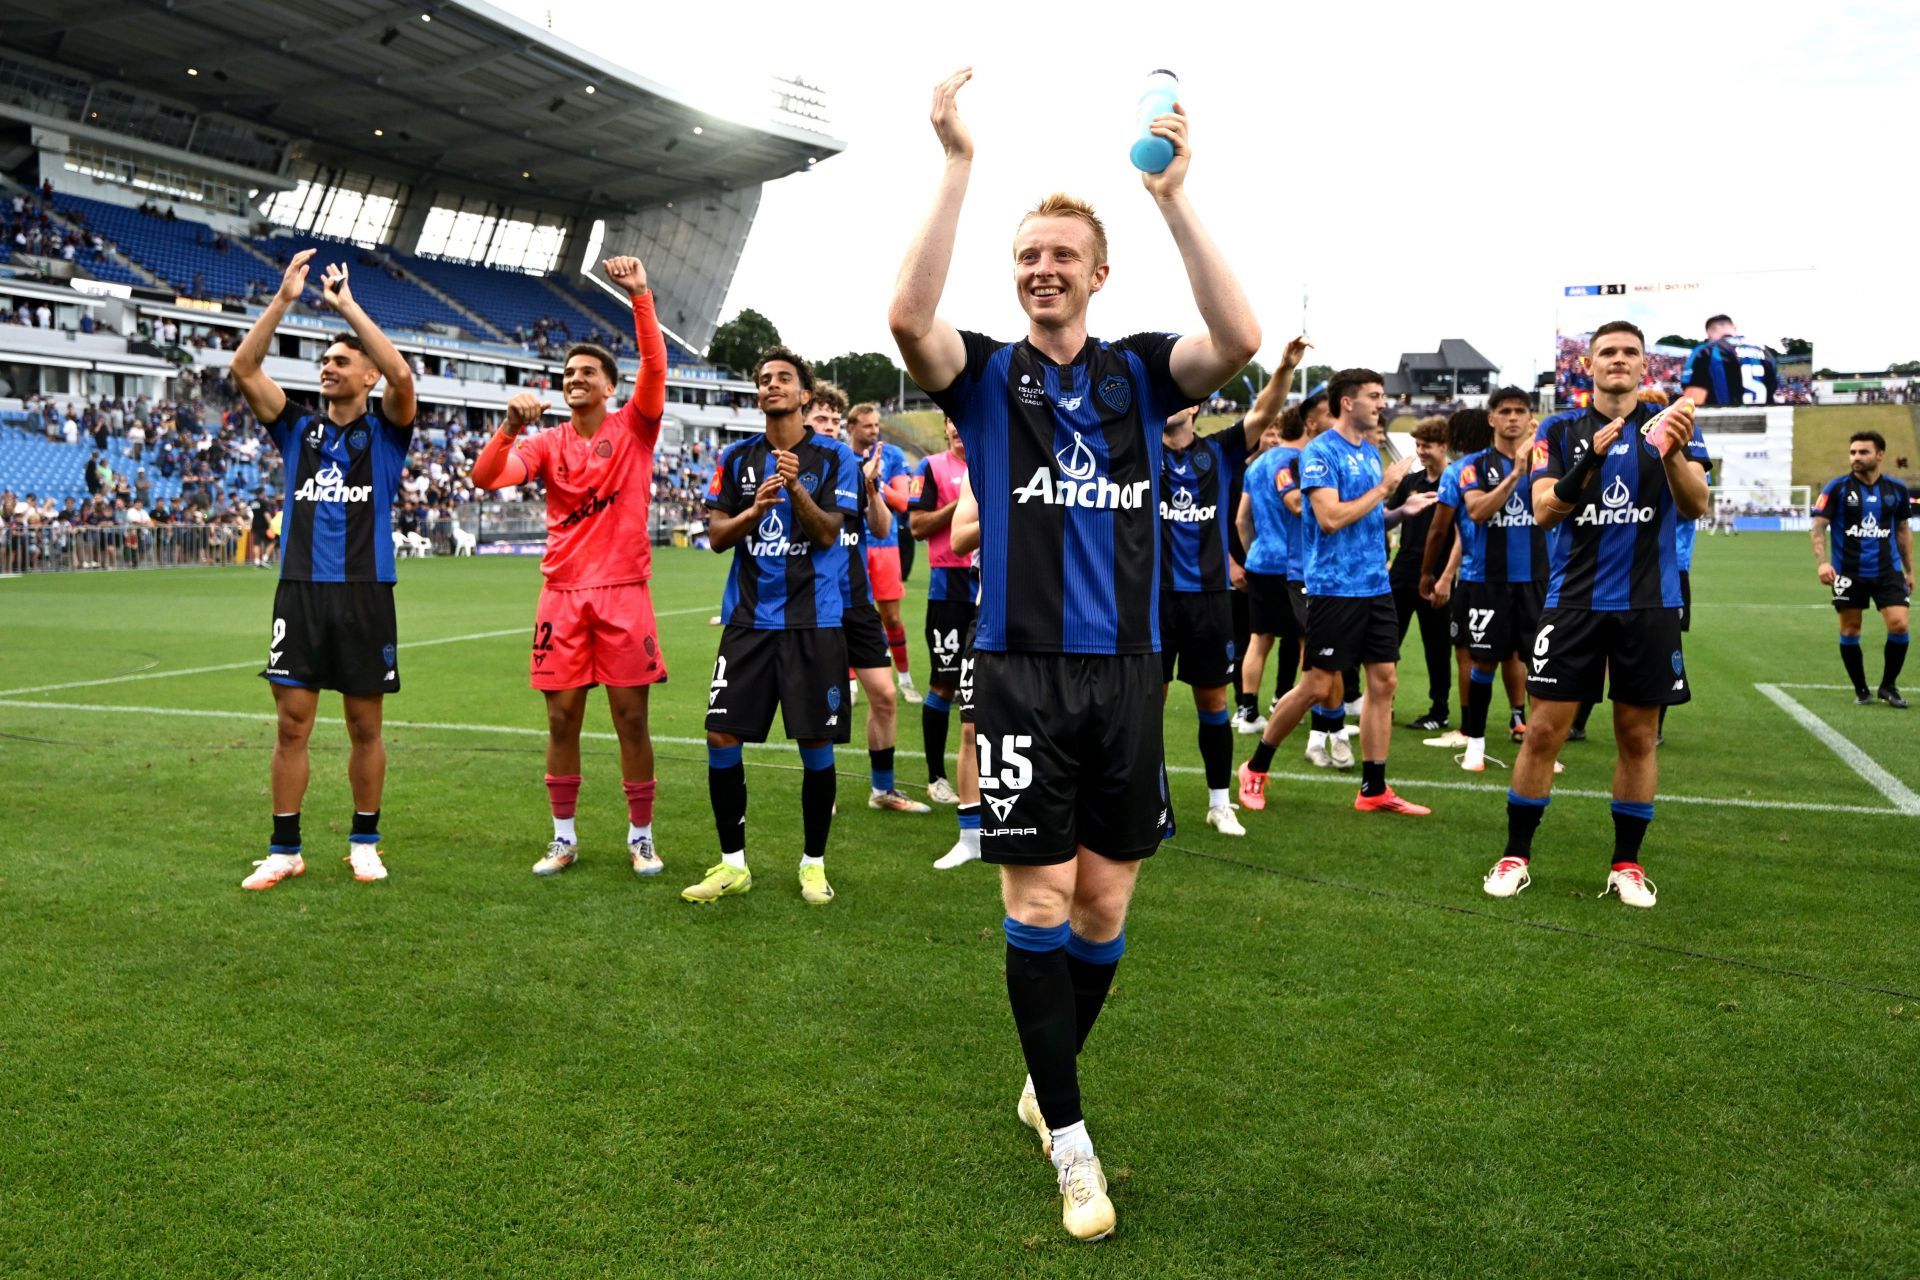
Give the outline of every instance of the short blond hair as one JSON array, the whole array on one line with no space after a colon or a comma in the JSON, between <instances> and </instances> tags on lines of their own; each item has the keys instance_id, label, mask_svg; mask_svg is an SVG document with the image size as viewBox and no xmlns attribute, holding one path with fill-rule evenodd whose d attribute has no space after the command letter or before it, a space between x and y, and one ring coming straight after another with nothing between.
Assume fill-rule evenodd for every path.
<instances>
[{"instance_id":1,"label":"short blond hair","mask_svg":"<svg viewBox=\"0 0 1920 1280\"><path fill-rule=\"evenodd\" d=\"M1094 241L1094 266L1099 267L1107 262L1107 239L1103 224L1089 203L1061 192L1056 192L1047 196L1023 216L1019 225L1023 227L1026 221L1039 217L1066 217L1078 219L1087 225L1092 232Z\"/></svg>"},{"instance_id":2,"label":"short blond hair","mask_svg":"<svg viewBox=\"0 0 1920 1280\"><path fill-rule=\"evenodd\" d=\"M879 413L879 407L875 402L865 401L854 405L846 411L845 417L850 423L869 412Z\"/></svg>"}]
</instances>

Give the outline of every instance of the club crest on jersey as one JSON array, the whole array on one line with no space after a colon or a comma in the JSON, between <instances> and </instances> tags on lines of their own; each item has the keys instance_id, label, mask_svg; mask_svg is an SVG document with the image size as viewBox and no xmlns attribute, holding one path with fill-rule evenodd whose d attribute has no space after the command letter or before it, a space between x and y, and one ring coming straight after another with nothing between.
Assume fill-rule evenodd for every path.
<instances>
[{"instance_id":1,"label":"club crest on jersey","mask_svg":"<svg viewBox=\"0 0 1920 1280\"><path fill-rule=\"evenodd\" d=\"M372 485L347 485L339 465L330 463L303 482L294 494L294 500L319 503L340 504L366 502L371 498Z\"/></svg>"},{"instance_id":2,"label":"club crest on jersey","mask_svg":"<svg viewBox=\"0 0 1920 1280\"><path fill-rule=\"evenodd\" d=\"M613 452L613 446L611 441L603 440L596 443L593 450L595 456L602 459L612 458Z\"/></svg>"},{"instance_id":3,"label":"club crest on jersey","mask_svg":"<svg viewBox=\"0 0 1920 1280\"><path fill-rule=\"evenodd\" d=\"M1205 449L1200 449L1195 451L1192 457L1192 466L1197 473L1203 474L1211 470L1214 464L1211 452Z\"/></svg>"},{"instance_id":4,"label":"club crest on jersey","mask_svg":"<svg viewBox=\"0 0 1920 1280\"><path fill-rule=\"evenodd\" d=\"M1131 389L1129 381L1118 374L1105 377L1097 386L1097 393L1102 401L1116 413L1126 413L1131 404Z\"/></svg>"},{"instance_id":5,"label":"club crest on jersey","mask_svg":"<svg viewBox=\"0 0 1920 1280\"><path fill-rule=\"evenodd\" d=\"M367 433L364 428L357 427L348 435L348 443L350 448L355 451L363 450L366 446L368 441Z\"/></svg>"},{"instance_id":6,"label":"club crest on jersey","mask_svg":"<svg viewBox=\"0 0 1920 1280\"><path fill-rule=\"evenodd\" d=\"M803 489L810 494L814 493L819 483L819 477L810 471L799 474L798 482Z\"/></svg>"}]
</instances>

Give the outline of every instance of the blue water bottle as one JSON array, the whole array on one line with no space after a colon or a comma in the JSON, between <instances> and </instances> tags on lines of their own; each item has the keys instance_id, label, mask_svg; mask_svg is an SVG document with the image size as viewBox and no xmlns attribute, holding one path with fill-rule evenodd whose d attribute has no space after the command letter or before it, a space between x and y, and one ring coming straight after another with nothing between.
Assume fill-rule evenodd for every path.
<instances>
[{"instance_id":1,"label":"blue water bottle","mask_svg":"<svg viewBox=\"0 0 1920 1280\"><path fill-rule=\"evenodd\" d=\"M1172 142L1149 131L1156 116L1171 113L1178 96L1178 80L1176 74L1164 68L1151 72L1139 101L1137 112L1137 137L1130 149L1130 161L1139 170L1146 173L1160 173L1170 164L1175 152Z\"/></svg>"}]
</instances>

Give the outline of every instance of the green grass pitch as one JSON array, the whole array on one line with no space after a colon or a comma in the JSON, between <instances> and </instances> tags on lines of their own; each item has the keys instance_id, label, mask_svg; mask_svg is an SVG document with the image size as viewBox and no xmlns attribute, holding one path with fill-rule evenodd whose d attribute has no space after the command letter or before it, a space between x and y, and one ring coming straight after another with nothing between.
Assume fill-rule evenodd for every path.
<instances>
[{"instance_id":1,"label":"green grass pitch","mask_svg":"<svg viewBox=\"0 0 1920 1280\"><path fill-rule=\"evenodd\" d=\"M700 552L660 552L654 591L673 681L655 695L662 878L641 883L623 858L624 813L603 701L590 711L578 868L549 882L527 873L547 840L541 701L524 683L537 569L529 559L404 562L399 593L404 691L389 700L388 883L356 885L342 864L349 812L338 704L324 705L305 820L309 874L262 895L237 888L267 839L270 697L259 679L273 578L238 568L0 581L0 1276L1909 1276L1920 1272L1919 955L1914 944L1920 715L1850 705L1839 670L1833 626L1801 535L1700 538L1689 662L1697 699L1671 716L1647 864L1662 896L1651 913L1597 899L1608 861L1610 732L1571 747L1525 895L1494 903L1478 887L1504 836L1503 774L1473 778L1396 728L1390 776L1436 814L1421 821L1352 813L1353 780L1316 773L1284 747L1269 808L1237 842L1205 829L1191 699L1177 686L1166 716L1181 834L1146 867L1118 983L1082 1068L1089 1123L1114 1183L1119 1236L1092 1248L1063 1235L1049 1169L1012 1113L1022 1070L1005 1004L996 878L989 868L929 869L954 838L951 809L918 818L866 810L862 742L840 752L841 808L828 861L838 901L809 909L796 893L798 762L791 745L749 750L751 894L697 909L676 898L716 857L699 742L723 560ZM899 776L920 784L918 709L904 707ZM1397 720L1421 711L1417 651ZM1873 785L1793 708L1876 773ZM1879 675L1881 630L1868 621L1868 672ZM911 601L916 667L927 661Z\"/></svg>"}]
</instances>

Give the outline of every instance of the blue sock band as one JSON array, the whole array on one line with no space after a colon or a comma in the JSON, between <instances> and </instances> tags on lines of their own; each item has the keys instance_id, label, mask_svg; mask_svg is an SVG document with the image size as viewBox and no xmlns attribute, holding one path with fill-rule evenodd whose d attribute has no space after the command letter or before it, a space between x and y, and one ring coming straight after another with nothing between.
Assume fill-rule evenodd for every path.
<instances>
[{"instance_id":1,"label":"blue sock band","mask_svg":"<svg viewBox=\"0 0 1920 1280\"><path fill-rule=\"evenodd\" d=\"M1205 725L1227 725L1230 720L1230 714L1227 709L1223 708L1216 711L1200 710L1198 714L1199 722Z\"/></svg>"},{"instance_id":2,"label":"blue sock band","mask_svg":"<svg viewBox=\"0 0 1920 1280\"><path fill-rule=\"evenodd\" d=\"M1521 796L1509 788L1507 798L1509 803L1524 806L1541 808L1543 809L1550 804L1551 796L1545 796L1536 798Z\"/></svg>"},{"instance_id":3,"label":"blue sock band","mask_svg":"<svg viewBox=\"0 0 1920 1280\"><path fill-rule=\"evenodd\" d=\"M877 791L884 792L892 792L895 788L895 774L893 770L876 770L871 770L872 788Z\"/></svg>"},{"instance_id":4,"label":"blue sock band","mask_svg":"<svg viewBox=\"0 0 1920 1280\"><path fill-rule=\"evenodd\" d=\"M1887 637L1887 644L1903 646L1909 644L1910 633L1890 633Z\"/></svg>"},{"instance_id":5,"label":"blue sock band","mask_svg":"<svg viewBox=\"0 0 1920 1280\"><path fill-rule=\"evenodd\" d=\"M1316 707L1311 713L1311 725L1313 730L1328 733L1338 732L1344 727L1344 712L1334 713L1325 712Z\"/></svg>"},{"instance_id":6,"label":"blue sock band","mask_svg":"<svg viewBox=\"0 0 1920 1280\"><path fill-rule=\"evenodd\" d=\"M1842 646L1851 647L1857 647L1861 645L1861 636L1857 634L1853 635L1842 634L1839 638L1839 642Z\"/></svg>"},{"instance_id":7,"label":"blue sock band","mask_svg":"<svg viewBox=\"0 0 1920 1280\"><path fill-rule=\"evenodd\" d=\"M270 854L298 855L303 847L297 844L293 845L270 844L269 849Z\"/></svg>"},{"instance_id":8,"label":"blue sock band","mask_svg":"<svg viewBox=\"0 0 1920 1280\"><path fill-rule=\"evenodd\" d=\"M940 714L948 713L951 706L950 700L936 691L929 690L924 694L923 705L926 710Z\"/></svg>"},{"instance_id":9,"label":"blue sock band","mask_svg":"<svg viewBox=\"0 0 1920 1280\"><path fill-rule=\"evenodd\" d=\"M1113 964L1118 962L1125 950L1125 936L1124 932L1110 941L1102 942L1091 941L1072 931L1069 925L1069 934L1065 944L1068 954L1089 964Z\"/></svg>"},{"instance_id":10,"label":"blue sock band","mask_svg":"<svg viewBox=\"0 0 1920 1280\"><path fill-rule=\"evenodd\" d=\"M350 835L350 844L378 844L380 838L377 832L373 833L359 833Z\"/></svg>"},{"instance_id":11,"label":"blue sock band","mask_svg":"<svg viewBox=\"0 0 1920 1280\"><path fill-rule=\"evenodd\" d=\"M1633 802L1614 800L1611 804L1611 811L1616 814L1652 821L1654 815L1654 805L1650 802Z\"/></svg>"},{"instance_id":12,"label":"blue sock band","mask_svg":"<svg viewBox=\"0 0 1920 1280\"><path fill-rule=\"evenodd\" d=\"M962 806L958 812L958 826L961 831L981 829L981 816L978 806Z\"/></svg>"},{"instance_id":13,"label":"blue sock band","mask_svg":"<svg viewBox=\"0 0 1920 1280\"><path fill-rule=\"evenodd\" d=\"M814 747L800 746L799 752L804 768L809 771L832 771L835 761L834 748L830 743Z\"/></svg>"},{"instance_id":14,"label":"blue sock band","mask_svg":"<svg viewBox=\"0 0 1920 1280\"><path fill-rule=\"evenodd\" d=\"M1007 916L1003 921L1003 928L1008 944L1020 950L1036 953L1045 953L1067 947L1071 932L1070 925L1064 922L1057 926L1050 927L1026 925Z\"/></svg>"},{"instance_id":15,"label":"blue sock band","mask_svg":"<svg viewBox=\"0 0 1920 1280\"><path fill-rule=\"evenodd\" d=\"M1492 670L1483 670L1477 667L1470 668L1469 679L1472 684L1493 685L1495 674Z\"/></svg>"},{"instance_id":16,"label":"blue sock band","mask_svg":"<svg viewBox=\"0 0 1920 1280\"><path fill-rule=\"evenodd\" d=\"M708 747L709 768L728 769L738 766L742 763L742 744L737 744L727 747Z\"/></svg>"}]
</instances>

